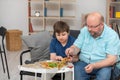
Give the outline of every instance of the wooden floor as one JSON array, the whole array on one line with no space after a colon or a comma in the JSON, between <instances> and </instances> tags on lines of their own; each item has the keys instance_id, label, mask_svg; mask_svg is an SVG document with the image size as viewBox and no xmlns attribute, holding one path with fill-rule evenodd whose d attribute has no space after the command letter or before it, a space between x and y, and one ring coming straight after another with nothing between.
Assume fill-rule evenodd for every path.
<instances>
[{"instance_id":1,"label":"wooden floor","mask_svg":"<svg viewBox=\"0 0 120 80\"><path fill-rule=\"evenodd\" d=\"M6 50L8 63L10 75L10 80L20 80L19 73L18 66L20 62L19 60L19 56L22 51L28 49L25 47L23 47L23 49L19 51L13 51L15 52L11 51L7 51ZM7 73L4 73L2 67L2 63L1 61L0 63L0 80L9 80L7 76ZM24 79L22 80L35 80L34 77L28 76L24 76ZM24 59L30 59L29 56L29 54L25 54L24 57ZM1 60L1 58L0 56L0 62ZM41 79L36 79L39 80Z\"/></svg>"}]
</instances>

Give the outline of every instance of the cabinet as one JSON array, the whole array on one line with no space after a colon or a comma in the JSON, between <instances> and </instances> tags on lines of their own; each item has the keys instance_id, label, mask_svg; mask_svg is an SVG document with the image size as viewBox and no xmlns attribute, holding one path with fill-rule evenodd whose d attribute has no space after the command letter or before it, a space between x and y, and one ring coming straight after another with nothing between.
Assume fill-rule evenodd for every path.
<instances>
[{"instance_id":1,"label":"cabinet","mask_svg":"<svg viewBox=\"0 0 120 80\"><path fill-rule=\"evenodd\" d=\"M38 32L45 30L47 30L51 32L53 31L53 26L55 22L60 20L64 21L69 25L71 29L74 29L75 24L76 20L76 16L75 18L76 12L75 14L76 10L76 0L28 0L28 22L29 34L35 33Z\"/></svg>"},{"instance_id":2,"label":"cabinet","mask_svg":"<svg viewBox=\"0 0 120 80\"><path fill-rule=\"evenodd\" d=\"M120 0L107 0L107 24L112 28L120 35Z\"/></svg>"}]
</instances>

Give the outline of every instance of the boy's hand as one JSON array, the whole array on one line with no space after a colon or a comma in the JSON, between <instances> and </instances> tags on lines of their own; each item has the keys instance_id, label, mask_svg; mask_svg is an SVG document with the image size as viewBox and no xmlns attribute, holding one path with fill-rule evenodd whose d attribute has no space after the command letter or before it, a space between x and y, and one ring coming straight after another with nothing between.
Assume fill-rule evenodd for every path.
<instances>
[{"instance_id":1,"label":"boy's hand","mask_svg":"<svg viewBox=\"0 0 120 80\"><path fill-rule=\"evenodd\" d=\"M63 59L62 56L56 56L55 59L59 61L60 60L61 61Z\"/></svg>"}]
</instances>

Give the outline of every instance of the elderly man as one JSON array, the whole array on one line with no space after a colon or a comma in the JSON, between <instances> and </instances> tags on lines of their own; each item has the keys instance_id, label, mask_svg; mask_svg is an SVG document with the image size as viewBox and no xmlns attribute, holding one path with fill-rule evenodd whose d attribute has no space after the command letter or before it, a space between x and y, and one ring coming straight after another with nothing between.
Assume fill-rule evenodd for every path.
<instances>
[{"instance_id":1,"label":"elderly man","mask_svg":"<svg viewBox=\"0 0 120 80\"><path fill-rule=\"evenodd\" d=\"M81 52L79 56L80 61L79 61L74 64L75 68L75 80L89 80L91 75L96 75L96 80L110 80L111 74L111 66L116 62L118 53L119 43L120 43L119 39L118 34L104 23L104 19L102 15L100 13L96 12L92 12L87 15L86 22L86 26L81 29L81 32L78 37L75 41L73 45L69 48L66 49L66 54L69 56L76 55L79 51Z\"/></svg>"}]
</instances>

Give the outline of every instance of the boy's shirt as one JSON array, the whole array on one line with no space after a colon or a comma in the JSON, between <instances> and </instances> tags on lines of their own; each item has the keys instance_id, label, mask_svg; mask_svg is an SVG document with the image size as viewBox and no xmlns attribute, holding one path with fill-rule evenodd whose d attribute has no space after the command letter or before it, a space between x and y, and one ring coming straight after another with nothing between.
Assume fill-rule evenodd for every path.
<instances>
[{"instance_id":1,"label":"boy's shirt","mask_svg":"<svg viewBox=\"0 0 120 80\"><path fill-rule=\"evenodd\" d=\"M57 56L67 57L65 53L65 50L71 46L71 44L72 46L75 40L75 38L71 36L69 36L68 39L68 41L66 45L65 46L61 46L63 45L55 38L52 39L50 45L50 53L56 53Z\"/></svg>"}]
</instances>

